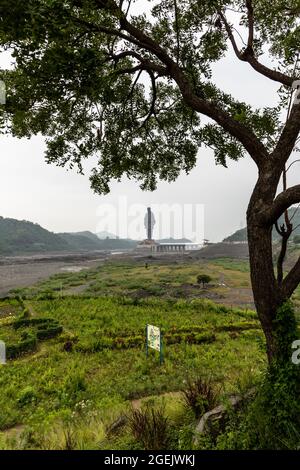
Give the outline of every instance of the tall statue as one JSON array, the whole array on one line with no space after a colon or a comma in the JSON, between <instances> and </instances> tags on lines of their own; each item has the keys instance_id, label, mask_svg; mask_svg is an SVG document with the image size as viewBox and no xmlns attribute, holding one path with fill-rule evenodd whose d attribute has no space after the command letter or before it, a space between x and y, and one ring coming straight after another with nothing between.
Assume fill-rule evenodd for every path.
<instances>
[{"instance_id":1,"label":"tall statue","mask_svg":"<svg viewBox=\"0 0 300 470\"><path fill-rule=\"evenodd\" d=\"M155 224L155 218L153 212L152 212L150 207L148 207L147 210L147 212L144 219L144 223L146 230L147 236L147 240L152 240L153 229Z\"/></svg>"}]
</instances>

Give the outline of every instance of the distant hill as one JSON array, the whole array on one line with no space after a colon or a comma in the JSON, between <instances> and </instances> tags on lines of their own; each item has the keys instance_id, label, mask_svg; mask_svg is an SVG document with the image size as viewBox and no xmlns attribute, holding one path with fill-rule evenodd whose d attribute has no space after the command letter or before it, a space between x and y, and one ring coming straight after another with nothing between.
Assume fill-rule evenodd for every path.
<instances>
[{"instance_id":1,"label":"distant hill","mask_svg":"<svg viewBox=\"0 0 300 470\"><path fill-rule=\"evenodd\" d=\"M128 239L122 239L110 238L100 239L98 235L91 233L93 232L85 231L84 232L70 233L59 233L58 235L71 246L76 250L85 250L89 251L98 250L130 249L136 248L138 242Z\"/></svg>"},{"instance_id":2,"label":"distant hill","mask_svg":"<svg viewBox=\"0 0 300 470\"><path fill-rule=\"evenodd\" d=\"M21 221L9 218L0 217L0 254L5 254L10 255L26 253L39 252L59 251L68 250L69 248L68 244L61 238L57 235L44 229L37 224L26 221Z\"/></svg>"},{"instance_id":3,"label":"distant hill","mask_svg":"<svg viewBox=\"0 0 300 470\"><path fill-rule=\"evenodd\" d=\"M247 241L247 229L245 228L238 230L231 235L225 238L224 238L223 242L240 242Z\"/></svg>"},{"instance_id":4,"label":"distant hill","mask_svg":"<svg viewBox=\"0 0 300 470\"><path fill-rule=\"evenodd\" d=\"M117 239L117 236L116 235L106 231L101 231L96 234L99 239L105 239L109 238L110 239Z\"/></svg>"},{"instance_id":5,"label":"distant hill","mask_svg":"<svg viewBox=\"0 0 300 470\"><path fill-rule=\"evenodd\" d=\"M247 230L248 229L245 228L238 230L231 235L227 237L222 241L224 242L240 242L247 241ZM292 222L295 229L291 237L291 241L295 235L300 235L300 210L299 210L295 213L296 208L293 208L289 210L290 219L291 218L292 218ZM278 240L280 238L277 232L274 227L273 232L273 238L274 240ZM279 225L283 223L283 215L279 220Z\"/></svg>"},{"instance_id":6,"label":"distant hill","mask_svg":"<svg viewBox=\"0 0 300 470\"><path fill-rule=\"evenodd\" d=\"M247 259L249 255L248 247L248 243L224 243L216 243L209 245L205 246L200 250L196 252L193 256L198 259L213 259L220 258L243 259Z\"/></svg>"},{"instance_id":7,"label":"distant hill","mask_svg":"<svg viewBox=\"0 0 300 470\"><path fill-rule=\"evenodd\" d=\"M97 235L87 231L75 233L53 233L32 222L24 221L8 218L4 218L0 216L0 255L16 255L70 251L84 251L107 250L131 249L136 247L137 242L132 240L112 239L99 239Z\"/></svg>"},{"instance_id":8,"label":"distant hill","mask_svg":"<svg viewBox=\"0 0 300 470\"><path fill-rule=\"evenodd\" d=\"M59 233L58 236L74 250L86 250L90 251L102 249L102 241L98 239L96 235L91 232L85 231L86 232L70 233Z\"/></svg>"},{"instance_id":9,"label":"distant hill","mask_svg":"<svg viewBox=\"0 0 300 470\"><path fill-rule=\"evenodd\" d=\"M70 245L75 249L80 250L102 250L125 249L132 249L136 247L138 242L133 240L127 239L108 238L102 239L99 238L98 235L88 231L82 231L84 232L68 233L59 233L58 235Z\"/></svg>"},{"instance_id":10,"label":"distant hill","mask_svg":"<svg viewBox=\"0 0 300 470\"><path fill-rule=\"evenodd\" d=\"M192 243L192 241L186 238L176 239L175 239L171 237L169 238L168 238L157 240L158 243Z\"/></svg>"}]
</instances>

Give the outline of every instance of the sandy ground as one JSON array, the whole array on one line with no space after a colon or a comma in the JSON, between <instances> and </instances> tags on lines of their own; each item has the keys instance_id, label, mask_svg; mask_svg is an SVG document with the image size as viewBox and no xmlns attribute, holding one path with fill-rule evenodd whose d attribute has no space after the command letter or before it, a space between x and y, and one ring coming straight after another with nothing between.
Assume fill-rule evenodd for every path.
<instances>
[{"instance_id":1,"label":"sandy ground","mask_svg":"<svg viewBox=\"0 0 300 470\"><path fill-rule=\"evenodd\" d=\"M0 296L4 296L8 294L11 289L29 286L39 281L43 280L56 273L63 272L78 271L85 268L91 268L100 264L103 260L107 258L107 253L94 253L88 254L77 254L55 255L24 257L0 258Z\"/></svg>"},{"instance_id":2,"label":"sandy ground","mask_svg":"<svg viewBox=\"0 0 300 470\"><path fill-rule=\"evenodd\" d=\"M113 253L108 252L72 253L56 253L44 255L9 257L0 257L0 298L8 295L9 291L12 289L30 286L49 277L54 274L62 272L77 272L83 269L87 269L95 267L108 259L134 259L145 262L149 261L150 252L137 251L117 252ZM204 297L209 298L213 301L231 306L242 306L250 308L254 308L252 292L250 288L230 288L222 295L213 292L213 289L206 289ZM151 256L151 264L179 264L191 261L201 263L207 262L206 250L207 249L183 254L168 253ZM187 297L194 297L192 287L183 285L182 288ZM73 288L75 293L79 292L87 286L79 286ZM224 282L224 276L221 274L219 282Z\"/></svg>"},{"instance_id":3,"label":"sandy ground","mask_svg":"<svg viewBox=\"0 0 300 470\"><path fill-rule=\"evenodd\" d=\"M45 280L54 274L62 272L77 272L85 268L87 269L92 268L100 264L109 258L113 259L136 258L143 258L147 259L147 253L122 252L117 252L102 252L53 254L28 256L6 257L0 257L0 296L3 297L7 295L11 289L26 287L30 286L39 281ZM172 264L175 260L177 256L162 256L162 258L167 258Z\"/></svg>"}]
</instances>

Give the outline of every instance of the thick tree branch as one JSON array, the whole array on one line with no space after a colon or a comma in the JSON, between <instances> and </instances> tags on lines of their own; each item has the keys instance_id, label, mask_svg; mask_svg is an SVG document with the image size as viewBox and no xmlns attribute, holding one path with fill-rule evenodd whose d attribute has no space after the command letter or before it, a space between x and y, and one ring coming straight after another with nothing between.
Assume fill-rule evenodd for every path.
<instances>
[{"instance_id":1,"label":"thick tree branch","mask_svg":"<svg viewBox=\"0 0 300 470\"><path fill-rule=\"evenodd\" d=\"M242 54L239 49L235 40L231 27L227 21L225 16L220 9L218 12L220 18L224 25L228 36L230 40L235 53L238 58L238 59L242 60Z\"/></svg>"},{"instance_id":2,"label":"thick tree branch","mask_svg":"<svg viewBox=\"0 0 300 470\"><path fill-rule=\"evenodd\" d=\"M293 106L289 117L286 123L279 139L277 145L271 155L271 157L276 165L282 166L286 163L290 156L296 144L297 139L300 131L300 104Z\"/></svg>"},{"instance_id":3,"label":"thick tree branch","mask_svg":"<svg viewBox=\"0 0 300 470\"><path fill-rule=\"evenodd\" d=\"M248 38L247 47L251 50L253 51L254 28L254 13L253 9L252 0L246 0L247 13L248 19L248 27L249 31Z\"/></svg>"},{"instance_id":4,"label":"thick tree branch","mask_svg":"<svg viewBox=\"0 0 300 470\"><path fill-rule=\"evenodd\" d=\"M227 113L218 107L213 103L199 97L194 92L193 87L181 69L166 52L151 38L131 24L126 19L122 19L121 23L123 27L127 32L141 43L145 44L148 50L157 56L165 64L169 71L171 76L180 88L185 103L197 111L209 117L219 124L229 133L240 141L251 156L258 166L262 165L268 154L263 144L260 142L252 131L234 119Z\"/></svg>"},{"instance_id":5,"label":"thick tree branch","mask_svg":"<svg viewBox=\"0 0 300 470\"><path fill-rule=\"evenodd\" d=\"M144 70L155 72L157 72L159 76L164 76L168 75L167 69L164 67L147 59L142 57L140 54L135 51L124 51L118 54L110 54L108 57L116 62L117 62L124 58L128 57L132 57L136 59L140 62L141 67L140 68Z\"/></svg>"},{"instance_id":6,"label":"thick tree branch","mask_svg":"<svg viewBox=\"0 0 300 470\"><path fill-rule=\"evenodd\" d=\"M296 263L292 269L287 275L284 280L282 284L282 293L284 298L286 299L290 298L290 297L298 286L300 282L300 256Z\"/></svg>"},{"instance_id":7,"label":"thick tree branch","mask_svg":"<svg viewBox=\"0 0 300 470\"><path fill-rule=\"evenodd\" d=\"M192 84L178 65L160 45L141 30L130 23L114 1L105 2L102 0L97 0L99 8L106 9L114 14L119 21L121 30L126 31L126 34L113 28L90 24L84 21L78 20L83 26L88 27L95 32L101 32L111 36L116 36L132 43L156 56L165 66L164 71L177 83L186 104L196 111L207 116L216 122L226 131L235 138L240 141L258 166L261 167L263 163L268 157L268 153L264 146L250 129L245 126L241 123L233 119L230 115L215 104L196 95Z\"/></svg>"},{"instance_id":8,"label":"thick tree branch","mask_svg":"<svg viewBox=\"0 0 300 470\"><path fill-rule=\"evenodd\" d=\"M136 66L124 68L118 69L113 72L114 75L133 74L143 69L141 65L136 65Z\"/></svg>"},{"instance_id":9,"label":"thick tree branch","mask_svg":"<svg viewBox=\"0 0 300 470\"><path fill-rule=\"evenodd\" d=\"M102 33L112 37L117 37L124 40L129 42L141 48L144 48L144 44L141 43L134 38L127 35L123 33L119 30L114 28L108 27L101 25L95 24L78 17L71 16L72 21L82 27L85 27L87 31L93 32L96 33Z\"/></svg>"},{"instance_id":10,"label":"thick tree branch","mask_svg":"<svg viewBox=\"0 0 300 470\"><path fill-rule=\"evenodd\" d=\"M178 17L178 9L177 0L174 0L175 17L176 29L177 50L177 54L176 61L177 65L179 63L180 51L180 35Z\"/></svg>"},{"instance_id":11,"label":"thick tree branch","mask_svg":"<svg viewBox=\"0 0 300 470\"><path fill-rule=\"evenodd\" d=\"M262 215L263 219L263 222L269 225L274 224L285 211L292 205L300 202L300 185L296 185L289 188L278 195L275 199L269 210L268 210Z\"/></svg>"},{"instance_id":12,"label":"thick tree branch","mask_svg":"<svg viewBox=\"0 0 300 470\"><path fill-rule=\"evenodd\" d=\"M218 10L219 17L223 23L229 38L233 47L235 53L239 60L247 62L251 65L254 70L272 80L281 83L286 86L291 87L296 77L290 77L287 75L277 71L269 68L259 62L256 58L254 54L253 48L254 30L254 20L252 2L247 0L246 4L248 12L248 21L249 25L248 42L246 49L244 51L240 51L235 40L231 27L222 11Z\"/></svg>"},{"instance_id":13,"label":"thick tree branch","mask_svg":"<svg viewBox=\"0 0 300 470\"><path fill-rule=\"evenodd\" d=\"M178 85L184 100L187 105L196 111L209 117L217 123L231 135L242 143L244 147L248 152L259 168L261 168L268 157L268 153L264 146L250 129L232 118L229 114L218 107L213 103L201 98L194 93L192 86L182 71L178 68L174 68L172 76Z\"/></svg>"}]
</instances>

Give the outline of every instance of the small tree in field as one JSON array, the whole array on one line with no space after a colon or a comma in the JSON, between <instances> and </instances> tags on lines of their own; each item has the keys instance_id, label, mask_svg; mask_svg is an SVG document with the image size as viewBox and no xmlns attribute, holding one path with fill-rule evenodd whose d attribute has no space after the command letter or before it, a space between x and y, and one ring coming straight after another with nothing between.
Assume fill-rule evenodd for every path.
<instances>
[{"instance_id":1,"label":"small tree in field","mask_svg":"<svg viewBox=\"0 0 300 470\"><path fill-rule=\"evenodd\" d=\"M207 285L210 281L211 283L212 278L208 275L204 274L199 274L197 277L197 282L198 284L202 284L203 289L206 283Z\"/></svg>"}]
</instances>

